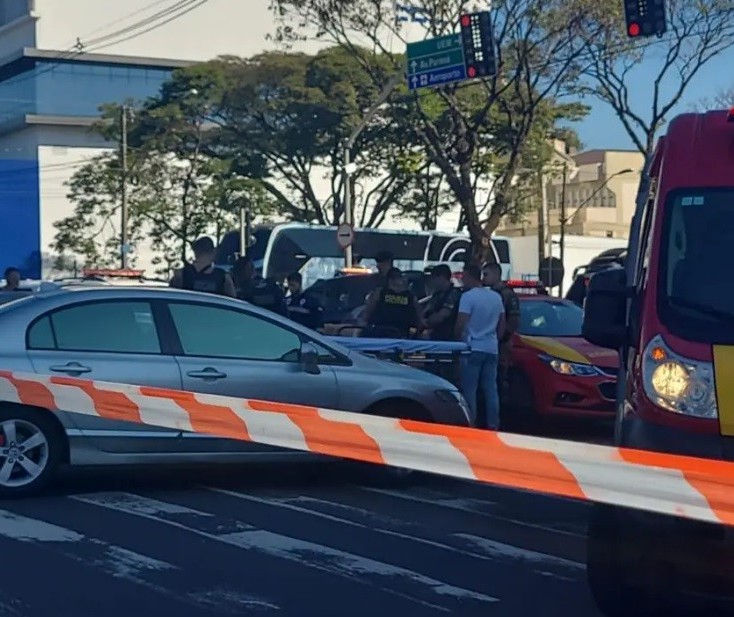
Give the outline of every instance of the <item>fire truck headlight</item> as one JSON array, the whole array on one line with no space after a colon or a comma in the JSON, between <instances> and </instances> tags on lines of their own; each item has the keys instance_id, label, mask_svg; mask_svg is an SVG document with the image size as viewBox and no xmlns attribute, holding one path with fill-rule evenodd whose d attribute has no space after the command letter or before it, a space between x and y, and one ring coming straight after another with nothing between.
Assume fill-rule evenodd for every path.
<instances>
[{"instance_id":1,"label":"fire truck headlight","mask_svg":"<svg viewBox=\"0 0 734 617\"><path fill-rule=\"evenodd\" d=\"M675 413L702 418L714 419L718 417L712 364L685 358L669 349L661 336L656 336L646 347L643 357L643 378L645 393L652 402L662 408Z\"/></svg>"}]
</instances>

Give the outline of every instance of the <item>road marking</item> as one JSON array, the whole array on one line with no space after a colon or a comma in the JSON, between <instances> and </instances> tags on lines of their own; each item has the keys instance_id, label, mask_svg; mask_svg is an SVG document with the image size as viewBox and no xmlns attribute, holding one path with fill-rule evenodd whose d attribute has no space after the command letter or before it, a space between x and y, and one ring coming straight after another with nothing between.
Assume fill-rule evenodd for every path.
<instances>
[{"instance_id":1,"label":"road marking","mask_svg":"<svg viewBox=\"0 0 734 617\"><path fill-rule=\"evenodd\" d=\"M459 533L454 533L453 537L464 539L490 556L524 561L530 564L547 565L552 565L575 569L585 570L585 564L553 555L517 547L498 542L471 534Z\"/></svg>"},{"instance_id":2,"label":"road marking","mask_svg":"<svg viewBox=\"0 0 734 617\"><path fill-rule=\"evenodd\" d=\"M526 550L515 546L493 541L486 541L491 544L474 543L480 546L484 553L468 550L426 538L379 527L375 527L308 508L297 504L309 504L340 508L342 504L306 497L262 498L216 487L202 487L208 491L267 506L281 508L314 517L345 525L364 529L370 532L395 537L453 553L466 557L502 565L498 558L536 563L560 565L567 567L571 564L578 568L578 563L568 561L562 558ZM414 527L413 524L402 521L395 521L386 517L381 517L369 511L345 505L344 509L363 516L383 525L397 524L406 527ZM473 535L453 534L455 538L474 539ZM556 576L552 573L536 570L534 571L545 576ZM529 559L529 555L545 559ZM475 540L484 540L477 536Z\"/></svg>"},{"instance_id":3,"label":"road marking","mask_svg":"<svg viewBox=\"0 0 734 617\"><path fill-rule=\"evenodd\" d=\"M65 557L83 565L97 569L112 577L136 584L172 599L183 600L201 606L211 606L211 597L219 597L219 602L216 606L220 611L235 614L239 614L244 606L239 602L232 603L229 598L233 596L234 592L222 590L192 592L188 594L179 590L167 588L148 578L157 574L179 572L181 589L188 589L191 583L190 576L174 565L95 538L88 537L76 531L37 519L30 518L0 509L0 536L23 543L52 546ZM0 604L0 615L4 615L8 607Z\"/></svg>"},{"instance_id":4,"label":"road marking","mask_svg":"<svg viewBox=\"0 0 734 617\"><path fill-rule=\"evenodd\" d=\"M478 514L487 518L504 522L517 526L576 538L585 538L585 534L569 531L554 527L550 527L510 518L498 514L485 511L475 506L469 506L465 503L459 503L454 499L432 499L388 489L382 489L360 485L359 490L414 502L420 504L426 504L438 507L443 507L474 514ZM485 503L492 505L490 501Z\"/></svg>"},{"instance_id":5,"label":"road marking","mask_svg":"<svg viewBox=\"0 0 734 617\"><path fill-rule=\"evenodd\" d=\"M176 520L177 515L171 515L163 509L154 514L159 502L135 495L124 493L96 493L74 496L70 498L89 504L138 516L178 528L211 540L246 550L250 550L344 578L353 582L377 587L382 591L437 610L452 612L452 608L426 601L399 590L384 586L386 580L398 583L403 589L407 584L434 595L461 600L472 600L487 603L500 602L497 598L456 587L400 567L330 547L256 528L237 521L217 519L215 531L202 516L197 520L189 514L183 515L190 519L186 523Z\"/></svg>"}]
</instances>

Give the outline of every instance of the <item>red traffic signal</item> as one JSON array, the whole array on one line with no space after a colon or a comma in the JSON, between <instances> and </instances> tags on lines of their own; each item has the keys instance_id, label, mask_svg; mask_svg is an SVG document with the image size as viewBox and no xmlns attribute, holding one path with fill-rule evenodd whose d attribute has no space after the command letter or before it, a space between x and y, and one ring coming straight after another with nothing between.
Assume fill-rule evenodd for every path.
<instances>
[{"instance_id":1,"label":"red traffic signal","mask_svg":"<svg viewBox=\"0 0 734 617\"><path fill-rule=\"evenodd\" d=\"M639 24L635 22L633 22L628 25L628 35L631 37L636 37L640 35L641 33L641 28Z\"/></svg>"},{"instance_id":2,"label":"red traffic signal","mask_svg":"<svg viewBox=\"0 0 734 617\"><path fill-rule=\"evenodd\" d=\"M469 15L463 15L461 18L461 22L460 22L462 27L466 27L470 26L471 22L471 19Z\"/></svg>"},{"instance_id":3,"label":"red traffic signal","mask_svg":"<svg viewBox=\"0 0 734 617\"><path fill-rule=\"evenodd\" d=\"M476 77L477 72L475 67L471 66L469 66L467 71L467 75L472 78Z\"/></svg>"}]
</instances>

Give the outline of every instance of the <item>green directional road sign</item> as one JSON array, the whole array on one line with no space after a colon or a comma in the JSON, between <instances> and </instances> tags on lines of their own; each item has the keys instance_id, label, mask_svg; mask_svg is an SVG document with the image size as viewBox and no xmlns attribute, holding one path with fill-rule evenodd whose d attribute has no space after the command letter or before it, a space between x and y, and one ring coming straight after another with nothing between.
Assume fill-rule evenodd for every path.
<instances>
[{"instance_id":1,"label":"green directional road sign","mask_svg":"<svg viewBox=\"0 0 734 617\"><path fill-rule=\"evenodd\" d=\"M459 33L426 40L407 45L407 67L409 88L413 90L428 87L432 87L465 80L467 78L462 43Z\"/></svg>"}]
</instances>

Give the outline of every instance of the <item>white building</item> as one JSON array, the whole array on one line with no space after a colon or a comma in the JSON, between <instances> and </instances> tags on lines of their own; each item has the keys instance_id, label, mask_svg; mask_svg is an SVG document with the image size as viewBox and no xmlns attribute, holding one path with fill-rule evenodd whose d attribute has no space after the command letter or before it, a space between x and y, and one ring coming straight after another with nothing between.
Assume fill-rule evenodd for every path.
<instances>
[{"instance_id":1,"label":"white building","mask_svg":"<svg viewBox=\"0 0 734 617\"><path fill-rule=\"evenodd\" d=\"M65 183L82 162L110 147L89 131L101 104L153 96L174 69L225 54L249 56L275 47L268 36L275 31L275 22L268 8L269 0L51 0L0 0L0 185L0 210L4 224L0 228L0 269L12 264L21 268L25 276L36 278L41 275L43 254L47 253L55 235L54 223L72 212ZM419 18L409 18L405 34L412 40L424 37ZM455 228L456 216L444 221L447 229ZM397 37L391 43L397 48L404 45ZM148 261L139 250L141 265Z\"/></svg>"}]
</instances>

